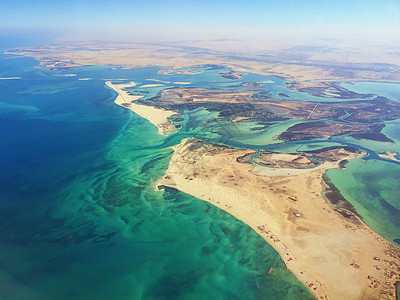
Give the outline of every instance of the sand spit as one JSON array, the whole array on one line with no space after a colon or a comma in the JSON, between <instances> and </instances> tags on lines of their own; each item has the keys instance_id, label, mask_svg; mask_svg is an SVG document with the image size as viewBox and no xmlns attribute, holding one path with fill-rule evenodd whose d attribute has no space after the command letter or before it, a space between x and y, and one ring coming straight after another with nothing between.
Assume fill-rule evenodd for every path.
<instances>
[{"instance_id":1,"label":"sand spit","mask_svg":"<svg viewBox=\"0 0 400 300\"><path fill-rule=\"evenodd\" d=\"M141 86L139 87L141 88L149 88L154 87L165 86L162 84L146 84Z\"/></svg>"},{"instance_id":2,"label":"sand spit","mask_svg":"<svg viewBox=\"0 0 400 300\"><path fill-rule=\"evenodd\" d=\"M382 157L381 158L393 160L393 161L400 162L400 160L397 158L395 157L399 154L395 152L385 152L383 153L378 153L378 156Z\"/></svg>"},{"instance_id":3,"label":"sand spit","mask_svg":"<svg viewBox=\"0 0 400 300\"><path fill-rule=\"evenodd\" d=\"M140 95L131 95L125 88L136 86L136 82L132 82L125 84L114 84L110 81L106 81L106 85L116 91L118 95L114 102L119 105L128 108L140 116L146 119L158 128L158 133L166 135L176 130L176 128L168 118L177 112L157 108L145 105L137 104L132 102L144 97Z\"/></svg>"},{"instance_id":4,"label":"sand spit","mask_svg":"<svg viewBox=\"0 0 400 300\"><path fill-rule=\"evenodd\" d=\"M169 81L165 81L156 79L145 79L148 81L152 81L164 83L169 84L170 82Z\"/></svg>"},{"instance_id":5,"label":"sand spit","mask_svg":"<svg viewBox=\"0 0 400 300\"><path fill-rule=\"evenodd\" d=\"M270 168L260 166L256 168L250 163L239 163L236 158L255 152L251 150L239 150L208 144L195 139L186 139L176 146L166 174L158 181L157 185L175 188L212 204L228 212L251 227L275 248L288 268L313 294L318 299L395 299L395 283L400 278L400 249L378 235L356 217L347 219L332 210L323 197L322 193L324 184L322 176L327 169L339 167L340 160L347 159L362 155L346 151L346 156L342 155L337 161L323 164L316 168L308 169L303 172L267 172ZM261 168L266 169L260 173Z\"/></svg>"},{"instance_id":6,"label":"sand spit","mask_svg":"<svg viewBox=\"0 0 400 300\"><path fill-rule=\"evenodd\" d=\"M172 84L183 85L188 85L192 83L193 82L175 82Z\"/></svg>"},{"instance_id":7,"label":"sand spit","mask_svg":"<svg viewBox=\"0 0 400 300\"><path fill-rule=\"evenodd\" d=\"M251 120L251 118L249 117L237 117L233 119L232 120L233 123L238 122L249 120Z\"/></svg>"}]
</instances>

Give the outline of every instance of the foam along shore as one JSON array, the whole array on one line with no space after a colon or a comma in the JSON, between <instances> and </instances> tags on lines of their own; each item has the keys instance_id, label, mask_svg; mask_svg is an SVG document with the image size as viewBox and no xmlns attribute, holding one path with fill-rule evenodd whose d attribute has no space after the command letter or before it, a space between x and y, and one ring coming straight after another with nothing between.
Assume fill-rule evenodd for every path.
<instances>
[{"instance_id":1,"label":"foam along shore","mask_svg":"<svg viewBox=\"0 0 400 300\"><path fill-rule=\"evenodd\" d=\"M132 95L124 89L135 86L136 84L135 82L131 82L126 84L114 84L110 81L106 81L106 85L116 91L118 95L114 102L119 105L128 108L140 116L146 119L158 128L158 132L165 135L170 133L176 130L176 128L168 118L176 113L175 111L165 110L145 105L137 104L132 102L144 97L140 95Z\"/></svg>"},{"instance_id":2,"label":"foam along shore","mask_svg":"<svg viewBox=\"0 0 400 300\"><path fill-rule=\"evenodd\" d=\"M315 168L310 168L302 172L293 172L285 177L285 172L268 172L272 168L259 166L256 170L259 175L253 174L255 167L253 163L242 163L240 157L250 157L254 150L240 150L204 143L195 139L186 139L173 148L174 152L165 175L157 183L157 187L166 186L174 188L208 202L226 211L252 228L266 240L280 255L287 267L313 294L318 299L379 299L383 296L387 299L395 299L395 283L400 277L400 249L378 235L353 214L351 218L345 218L346 214L352 215L350 211L346 211L341 215L328 205L323 196L323 189L330 188L324 182L322 176L327 169L339 167L340 161L364 154L348 152L342 148L337 151L341 158L336 161L323 164ZM266 168L262 173L260 168Z\"/></svg>"}]
</instances>

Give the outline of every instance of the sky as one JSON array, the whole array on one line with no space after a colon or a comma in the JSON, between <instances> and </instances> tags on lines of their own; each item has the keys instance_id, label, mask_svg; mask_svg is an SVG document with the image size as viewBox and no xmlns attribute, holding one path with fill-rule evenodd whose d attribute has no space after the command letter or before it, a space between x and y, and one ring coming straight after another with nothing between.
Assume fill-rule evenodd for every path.
<instances>
[{"instance_id":1,"label":"sky","mask_svg":"<svg viewBox=\"0 0 400 300\"><path fill-rule=\"evenodd\" d=\"M140 1L116 0L67 0L0 0L0 29L9 28L36 28L65 31L94 30L100 31L105 30L168 31L172 28L195 32L201 29L215 30L231 28L259 28L284 27L291 28L308 27L316 29L324 27L368 28L377 27L391 28L391 33L395 34L400 25L400 0L250 0L246 1L224 0L187 0L183 1L173 0L144 0Z\"/></svg>"}]
</instances>

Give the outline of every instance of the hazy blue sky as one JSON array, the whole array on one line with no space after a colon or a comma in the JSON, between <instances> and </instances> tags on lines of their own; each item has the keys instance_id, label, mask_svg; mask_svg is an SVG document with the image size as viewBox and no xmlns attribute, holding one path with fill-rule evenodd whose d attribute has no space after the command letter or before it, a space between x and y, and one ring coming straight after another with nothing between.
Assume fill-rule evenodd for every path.
<instances>
[{"instance_id":1,"label":"hazy blue sky","mask_svg":"<svg viewBox=\"0 0 400 300\"><path fill-rule=\"evenodd\" d=\"M310 25L400 25L400 0L395 0L256 0L252 1L210 0L188 0L184 1L170 0L144 0L140 1L116 0L107 1L103 0L13 0L0 0L0 26L48 26L88 26L92 27L101 26L170 26L226 26L233 25L237 26Z\"/></svg>"},{"instance_id":2,"label":"hazy blue sky","mask_svg":"<svg viewBox=\"0 0 400 300\"><path fill-rule=\"evenodd\" d=\"M370 39L374 36L376 41L382 38L391 41L400 40L400 0L252 0L247 1L217 0L130 0L22 0L0 0L0 31L12 36L18 31L6 29L19 27L28 28L37 35L42 35L37 29L51 31L59 38L72 39L107 39L122 40L127 36L134 40L179 40L209 38L241 38L275 32L282 37L285 33L297 38L307 34L317 37L345 36Z\"/></svg>"}]
</instances>

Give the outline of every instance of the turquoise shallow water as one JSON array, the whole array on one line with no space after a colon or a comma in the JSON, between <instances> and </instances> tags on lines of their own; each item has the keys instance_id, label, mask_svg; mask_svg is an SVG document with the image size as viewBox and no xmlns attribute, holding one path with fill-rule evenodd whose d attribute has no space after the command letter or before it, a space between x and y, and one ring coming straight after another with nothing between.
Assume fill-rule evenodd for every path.
<instances>
[{"instance_id":1,"label":"turquoise shallow water","mask_svg":"<svg viewBox=\"0 0 400 300\"><path fill-rule=\"evenodd\" d=\"M367 94L371 93L377 95L386 97L394 101L400 101L400 85L398 84L389 83L371 82L358 82L354 84L344 83L343 82L342 87L355 92L363 94Z\"/></svg>"},{"instance_id":2,"label":"turquoise shallow water","mask_svg":"<svg viewBox=\"0 0 400 300\"><path fill-rule=\"evenodd\" d=\"M22 76L20 80L0 80L0 115L2 150L0 154L0 241L0 299L312 299L311 294L284 266L277 253L260 237L245 225L225 212L195 198L174 190L156 191L152 185L165 171L172 153L168 148L191 136L238 147L292 152L348 143L357 144L377 152L399 149L398 121L391 121L384 130L395 144L360 141L345 137L311 143L279 143L275 136L297 121L281 122L262 130L250 130L258 124L247 122L233 124L229 122L203 123L218 116L201 108L184 112L182 130L167 137L160 136L153 125L129 111L114 104L115 93L104 85L104 80L121 79L134 80L139 85L154 83L145 79L155 78L172 82L160 88L134 88L131 92L142 92L149 98L163 88L174 86L177 81L193 82L188 86L200 87L227 88L243 81L275 81L263 84L273 96L285 92L294 100L329 101L304 93L288 90L281 79L247 73L241 81L233 81L216 76L222 70L210 68L199 75L158 75L158 68L128 69L92 66L60 71L50 71L34 68L38 62L29 58L10 59L2 54L0 58L0 77ZM350 162L346 170L331 170L328 174L331 179L360 212L371 227L388 239L396 240L400 228L398 211L399 165L382 161L358 159Z\"/></svg>"},{"instance_id":3,"label":"turquoise shallow water","mask_svg":"<svg viewBox=\"0 0 400 300\"><path fill-rule=\"evenodd\" d=\"M353 159L346 166L346 170L331 169L327 173L331 180L339 189L345 198L351 202L363 217L367 224L382 235L392 241L397 239L398 243L400 236L399 232L400 224L400 203L398 194L399 186L398 180L400 177L400 166L392 163L374 160Z\"/></svg>"},{"instance_id":4,"label":"turquoise shallow water","mask_svg":"<svg viewBox=\"0 0 400 300\"><path fill-rule=\"evenodd\" d=\"M244 224L223 211L190 196L174 190L156 191L152 183L166 171L171 152L166 146L178 143L182 138L193 135L207 136L210 140L220 138L218 134L196 128L196 114L187 130L167 138L160 136L150 123L127 110L114 104L115 93L104 86L104 78L127 78L141 81L156 76L157 68L134 70L112 69L105 67L93 67L51 72L33 67L38 63L29 58L8 59L2 55L0 59L0 77L21 76L20 80L0 80L0 114L2 150L0 154L0 227L0 299L235 299L312 299L311 295L284 266L277 253L260 237ZM89 78L93 80L81 81L77 78ZM57 76L74 73L78 76ZM266 275L272 266L271 275Z\"/></svg>"}]
</instances>

